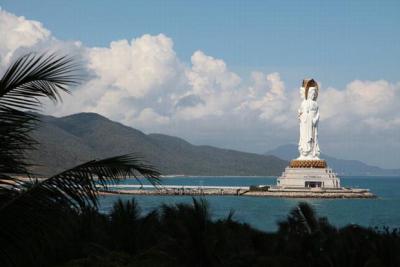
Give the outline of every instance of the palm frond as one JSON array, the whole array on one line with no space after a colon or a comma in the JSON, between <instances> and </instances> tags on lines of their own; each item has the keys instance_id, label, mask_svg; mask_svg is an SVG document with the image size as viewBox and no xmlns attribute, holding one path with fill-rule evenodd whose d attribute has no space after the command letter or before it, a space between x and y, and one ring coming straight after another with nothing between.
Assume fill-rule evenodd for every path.
<instances>
[{"instance_id":1,"label":"palm frond","mask_svg":"<svg viewBox=\"0 0 400 267\"><path fill-rule=\"evenodd\" d=\"M19 58L9 67L0 81L0 106L16 109L34 109L41 105L38 97L47 97L54 101L60 100L60 91L69 92L66 86L75 85L79 83L81 77L76 73L79 69L79 64L75 63L74 59L66 56L58 56L55 54L43 54L39 55L31 53Z\"/></svg>"},{"instance_id":2,"label":"palm frond","mask_svg":"<svg viewBox=\"0 0 400 267\"><path fill-rule=\"evenodd\" d=\"M18 262L17 252L24 256L27 261L34 261L34 255L38 252L36 248L49 247L45 242L50 242L57 236L61 237L66 235L65 231L59 231L57 227L65 221L71 212L79 213L88 207L97 207L97 189L96 185L100 184L106 187L109 183L115 182L122 178L143 176L156 186L160 181L160 173L150 165L145 164L132 155L126 155L100 160L94 160L83 164L60 173L42 181L24 182L15 179L14 183L10 181L0 181L0 260L8 259L11 265L15 265L13 261ZM35 248L27 246L26 242L33 242Z\"/></svg>"},{"instance_id":3,"label":"palm frond","mask_svg":"<svg viewBox=\"0 0 400 267\"><path fill-rule=\"evenodd\" d=\"M305 229L307 229L307 232L310 233L317 231L319 226L317 216L315 211L312 207L312 206L305 202L300 202L297 208L295 213L300 222L302 222Z\"/></svg>"},{"instance_id":4,"label":"palm frond","mask_svg":"<svg viewBox=\"0 0 400 267\"><path fill-rule=\"evenodd\" d=\"M36 127L36 123L38 120L35 115L6 107L0 107L0 142L1 146L0 153L0 173L3 175L10 174L25 175L29 175L27 169L29 165L26 161L25 155L25 151L34 149L35 145L37 144L35 140L31 138L29 133Z\"/></svg>"},{"instance_id":5,"label":"palm frond","mask_svg":"<svg viewBox=\"0 0 400 267\"><path fill-rule=\"evenodd\" d=\"M300 202L296 207L292 209L289 215L286 220L278 222L279 228L280 233L304 234L311 234L319 231L319 227L320 227L318 218L315 211L311 205L305 202Z\"/></svg>"},{"instance_id":6,"label":"palm frond","mask_svg":"<svg viewBox=\"0 0 400 267\"><path fill-rule=\"evenodd\" d=\"M98 192L97 185L101 185L106 188L111 183L117 182L120 179L131 177L138 179L142 176L154 185L160 184L160 173L152 166L144 163L134 156L129 154L100 160L93 160L57 174L43 181L31 184L29 188L25 185L25 190L16 198L9 202L3 203L0 207L0 214L5 210L19 201L27 202L30 205L36 205L40 206L44 203L52 205L55 204L60 207L72 207L78 210L89 205L97 206L97 194Z\"/></svg>"},{"instance_id":7,"label":"palm frond","mask_svg":"<svg viewBox=\"0 0 400 267\"><path fill-rule=\"evenodd\" d=\"M25 151L34 149L36 144L30 135L31 131L35 129L38 119L36 114L26 112L37 110L41 104L40 97L45 97L55 101L60 100L60 91L68 92L67 86L77 84L80 80L80 76L78 75L79 65L71 58L54 54L45 54L39 55L31 53L19 58L9 67L0 81L0 142L1 146L0 153L0 174L29 175L27 168L29 166L26 162Z\"/></svg>"}]
</instances>

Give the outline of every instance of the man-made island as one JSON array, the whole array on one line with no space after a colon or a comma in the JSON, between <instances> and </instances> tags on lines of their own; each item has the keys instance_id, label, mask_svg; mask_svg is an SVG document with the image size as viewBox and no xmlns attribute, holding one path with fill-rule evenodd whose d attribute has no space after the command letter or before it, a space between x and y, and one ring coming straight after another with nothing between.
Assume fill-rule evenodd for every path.
<instances>
[{"instance_id":1,"label":"man-made island","mask_svg":"<svg viewBox=\"0 0 400 267\"><path fill-rule=\"evenodd\" d=\"M375 196L366 189L354 189L341 187L339 178L334 171L330 168L325 160L319 158L320 154L320 150L318 140L318 127L320 116L319 107L317 100L319 93L319 87L317 82L312 79L304 79L300 91L301 103L298 111L299 129L299 144L298 142L299 157L291 161L289 165L277 180L277 184L274 193L299 197L317 197L321 198L352 197L356 198L363 197L373 197Z\"/></svg>"},{"instance_id":2,"label":"man-made island","mask_svg":"<svg viewBox=\"0 0 400 267\"><path fill-rule=\"evenodd\" d=\"M367 189L361 189L341 188L337 189L321 188L284 188L266 185L248 186L198 186L176 185L166 185L155 187L151 185L124 185L111 185L106 188L100 187L100 195L116 195L120 194L141 195L154 195L177 196L206 196L210 195L229 196L243 196L266 197L300 198L376 198L376 196Z\"/></svg>"},{"instance_id":3,"label":"man-made island","mask_svg":"<svg viewBox=\"0 0 400 267\"><path fill-rule=\"evenodd\" d=\"M101 188L103 194L123 194L146 195L229 195L246 196L300 198L375 198L376 196L367 189L354 189L341 187L339 178L334 171L330 168L325 160L319 158L320 152L318 141L318 127L320 115L319 108L317 101L319 90L318 83L312 79L304 79L300 88L300 95L302 100L298 113L298 118L300 127L298 148L299 152L299 157L291 161L289 165L278 179L276 186L250 186L246 187L238 186L190 186L176 185L155 187L151 186L122 185L116 190L117 186L112 190Z\"/></svg>"}]
</instances>

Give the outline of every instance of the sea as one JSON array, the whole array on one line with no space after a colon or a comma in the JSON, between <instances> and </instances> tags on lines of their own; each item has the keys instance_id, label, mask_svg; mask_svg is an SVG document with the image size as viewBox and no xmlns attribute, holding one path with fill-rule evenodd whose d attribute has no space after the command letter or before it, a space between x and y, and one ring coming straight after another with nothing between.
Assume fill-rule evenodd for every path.
<instances>
[{"instance_id":1,"label":"sea","mask_svg":"<svg viewBox=\"0 0 400 267\"><path fill-rule=\"evenodd\" d=\"M400 177L353 177L341 177L341 185L345 187L360 188L366 188L378 196L375 199L304 199L240 196L204 196L209 205L212 219L216 220L227 217L230 211L234 212L233 218L238 221L247 223L258 229L271 232L278 229L278 222L284 220L292 209L300 202L307 202L314 208L319 216L327 217L330 223L338 227L354 224L370 227L379 227L400 228ZM166 185L186 185L205 186L209 185L230 186L271 185L276 184L276 177L198 177L175 176L162 178L162 183ZM192 196L134 196L143 214L159 208L162 204L192 203ZM116 196L103 196L99 198L100 211L107 213L111 210L115 201L119 199L129 200L134 197L126 194ZM129 179L121 181L122 184L137 184L136 179Z\"/></svg>"}]
</instances>

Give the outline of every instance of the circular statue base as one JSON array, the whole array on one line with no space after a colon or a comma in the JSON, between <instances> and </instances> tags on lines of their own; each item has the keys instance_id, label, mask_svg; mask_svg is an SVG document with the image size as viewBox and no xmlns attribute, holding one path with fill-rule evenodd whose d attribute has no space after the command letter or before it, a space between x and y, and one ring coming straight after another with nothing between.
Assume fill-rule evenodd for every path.
<instances>
[{"instance_id":1,"label":"circular statue base","mask_svg":"<svg viewBox=\"0 0 400 267\"><path fill-rule=\"evenodd\" d=\"M292 160L290 163L290 167L293 168L326 168L327 166L327 164L325 160Z\"/></svg>"}]
</instances>

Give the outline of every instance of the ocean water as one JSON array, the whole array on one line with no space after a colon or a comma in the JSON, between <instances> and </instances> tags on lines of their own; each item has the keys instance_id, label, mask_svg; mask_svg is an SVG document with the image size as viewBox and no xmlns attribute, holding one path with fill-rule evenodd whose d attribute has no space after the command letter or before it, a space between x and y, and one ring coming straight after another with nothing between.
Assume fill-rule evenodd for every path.
<instances>
[{"instance_id":1,"label":"ocean water","mask_svg":"<svg viewBox=\"0 0 400 267\"><path fill-rule=\"evenodd\" d=\"M267 231L275 231L277 227L277 222L284 219L290 211L294 207L302 200L312 205L320 216L326 216L333 225L340 226L351 224L356 224L373 227L380 227L387 226L393 228L400 228L400 177L341 177L341 183L343 187L367 188L377 195L378 199L294 199L241 196L204 196L209 203L212 216L215 219L227 217L231 209L233 210L235 219L249 224L256 228ZM213 185L227 186L266 185L272 185L276 183L276 178L272 177L169 177L163 179L163 184L174 185L196 185L200 186ZM158 208L161 204L192 203L192 196L134 196L144 214ZM128 200L133 196L125 195L119 196L106 196L100 198L100 211L109 212L117 199ZM133 178L120 182L124 184L138 184Z\"/></svg>"}]
</instances>

